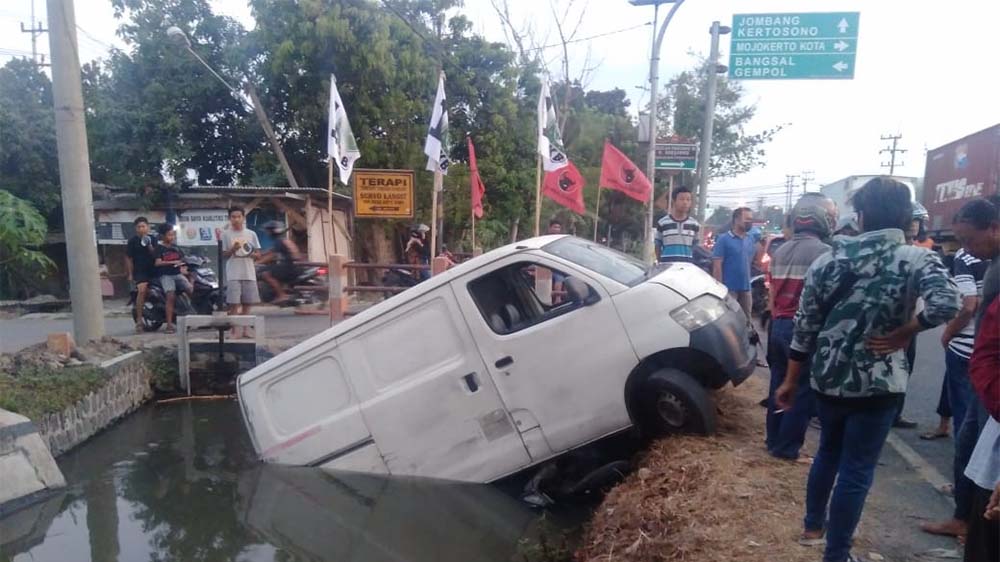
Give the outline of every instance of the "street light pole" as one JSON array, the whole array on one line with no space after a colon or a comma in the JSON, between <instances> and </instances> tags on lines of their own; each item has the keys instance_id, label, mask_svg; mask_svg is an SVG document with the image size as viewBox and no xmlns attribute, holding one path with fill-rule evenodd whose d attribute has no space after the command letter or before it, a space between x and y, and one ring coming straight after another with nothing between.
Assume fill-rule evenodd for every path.
<instances>
[{"instance_id":1,"label":"street light pole","mask_svg":"<svg viewBox=\"0 0 1000 562\"><path fill-rule=\"evenodd\" d=\"M280 164L288 182L293 189L299 187L281 146L255 90L248 80L245 85L246 91L252 102L251 106ZM193 50L191 40L179 27L172 26L165 31L169 37L179 43L215 77L222 83L239 99L245 102L240 96L240 90L234 87L209 65L197 52Z\"/></svg>"},{"instance_id":2,"label":"street light pole","mask_svg":"<svg viewBox=\"0 0 1000 562\"><path fill-rule=\"evenodd\" d=\"M64 225L73 319L74 338L78 344L101 338L104 334L104 316L101 296L89 156L77 43L74 4L72 0L48 0L49 28L53 99Z\"/></svg>"},{"instance_id":3,"label":"street light pole","mask_svg":"<svg viewBox=\"0 0 1000 562\"><path fill-rule=\"evenodd\" d=\"M720 35L732 31L729 27L721 26L719 21L714 21L710 29L711 37L711 47L708 65L708 79L705 110L705 115L698 161L698 173L699 183L697 217L699 221L704 222L707 199L707 188L710 163L716 101L717 79L720 71L725 72L726 68L719 65L719 47Z\"/></svg>"},{"instance_id":4,"label":"street light pole","mask_svg":"<svg viewBox=\"0 0 1000 562\"><path fill-rule=\"evenodd\" d=\"M683 4L684 0L675 0L661 27L657 30L658 9L660 4L671 0L664 0L655 2L654 9L653 41L650 65L650 89L651 104L649 114L649 144L647 156L647 176L652 184L655 185L655 158L658 118L657 106L658 102L659 72L660 52L667 28L678 8ZM655 188L650 193L645 227L643 256L645 260L650 261L654 259L653 253L653 224L655 200ZM633 5L649 4L649 1L638 0L632 0Z\"/></svg>"}]
</instances>

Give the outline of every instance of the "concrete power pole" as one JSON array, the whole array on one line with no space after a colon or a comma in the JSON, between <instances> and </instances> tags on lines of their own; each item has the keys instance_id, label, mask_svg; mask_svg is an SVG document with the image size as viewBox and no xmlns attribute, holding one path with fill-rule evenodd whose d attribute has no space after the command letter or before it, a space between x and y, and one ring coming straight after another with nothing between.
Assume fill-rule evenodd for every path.
<instances>
[{"instance_id":1,"label":"concrete power pole","mask_svg":"<svg viewBox=\"0 0 1000 562\"><path fill-rule=\"evenodd\" d=\"M23 22L19 25L22 33L31 33L32 55L32 60L38 67L50 66L44 60L45 54L42 55L40 60L37 48L38 36L48 31L41 22L36 22L35 11L35 0L31 0L31 8L30 27L26 29Z\"/></svg>"},{"instance_id":2,"label":"concrete power pole","mask_svg":"<svg viewBox=\"0 0 1000 562\"><path fill-rule=\"evenodd\" d=\"M800 176L796 175L786 175L786 205L785 209L786 213L790 212L793 204L793 193L795 185L795 180Z\"/></svg>"},{"instance_id":3,"label":"concrete power pole","mask_svg":"<svg viewBox=\"0 0 1000 562\"><path fill-rule=\"evenodd\" d=\"M98 339L104 335L103 309L101 296L90 170L73 0L47 0L53 96L59 167L73 319L74 337L78 343Z\"/></svg>"},{"instance_id":4,"label":"concrete power pole","mask_svg":"<svg viewBox=\"0 0 1000 562\"><path fill-rule=\"evenodd\" d=\"M804 194L808 192L808 186L810 182L814 179L814 172L811 170L801 171L802 185L802 193Z\"/></svg>"},{"instance_id":5,"label":"concrete power pole","mask_svg":"<svg viewBox=\"0 0 1000 562\"><path fill-rule=\"evenodd\" d=\"M904 154L908 150L897 148L898 142L902 137L901 133L894 135L882 135L880 140L887 141L891 141L891 146L888 146L880 151L880 154L890 153L889 162L882 162L880 166L889 168L889 175L893 177L896 164L896 153ZM904 164L901 161L899 165Z\"/></svg>"},{"instance_id":6,"label":"concrete power pole","mask_svg":"<svg viewBox=\"0 0 1000 562\"><path fill-rule=\"evenodd\" d=\"M711 153L718 74L724 68L719 65L719 50L720 34L730 33L730 27L721 26L719 21L714 21L710 29L711 39L711 47L709 60L707 65L708 77L705 110L705 117L698 160L698 173L699 183L697 217L699 221L704 222L707 199L707 188L710 165Z\"/></svg>"}]
</instances>

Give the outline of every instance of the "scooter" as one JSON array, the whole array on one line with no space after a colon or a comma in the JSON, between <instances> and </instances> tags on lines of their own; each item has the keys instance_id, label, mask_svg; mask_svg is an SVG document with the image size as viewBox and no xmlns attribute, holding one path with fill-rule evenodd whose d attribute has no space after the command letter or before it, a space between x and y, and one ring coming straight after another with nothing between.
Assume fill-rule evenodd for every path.
<instances>
[{"instance_id":1,"label":"scooter","mask_svg":"<svg viewBox=\"0 0 1000 562\"><path fill-rule=\"evenodd\" d=\"M177 317L192 314L208 315L217 310L225 309L224 293L220 290L215 272L208 265L208 260L196 255L184 256L184 262L188 272L188 278L194 287L190 298L185 292L179 292L175 300L174 312ZM156 332L166 321L166 296L158 278L149 282L143 309L141 323L145 332ZM140 323L134 306L137 296L137 291L133 289L130 296L129 306L132 310L133 321Z\"/></svg>"},{"instance_id":2,"label":"scooter","mask_svg":"<svg viewBox=\"0 0 1000 562\"><path fill-rule=\"evenodd\" d=\"M279 305L291 307L322 303L328 301L328 268L299 264L294 264L295 274L291 281L279 280L286 283L286 291L289 298ZM257 274L259 291L262 301L266 303L273 302L276 296L270 284L263 279L261 274L265 266L258 266Z\"/></svg>"}]
</instances>

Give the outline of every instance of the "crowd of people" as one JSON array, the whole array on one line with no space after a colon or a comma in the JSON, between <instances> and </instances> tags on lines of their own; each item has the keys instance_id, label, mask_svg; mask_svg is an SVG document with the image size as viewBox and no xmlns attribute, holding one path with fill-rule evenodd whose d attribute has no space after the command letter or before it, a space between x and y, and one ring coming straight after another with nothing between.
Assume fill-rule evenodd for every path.
<instances>
[{"instance_id":1,"label":"crowd of people","mask_svg":"<svg viewBox=\"0 0 1000 562\"><path fill-rule=\"evenodd\" d=\"M235 207L228 210L229 224L220 234L225 262L225 293L229 315L249 315L252 306L261 303L256 266L264 265L260 278L274 290L276 305L288 300L287 285L294 276L294 264L302 259L297 245L285 235L287 230L283 224L272 220L263 226L274 242L274 248L264 252L256 232L246 227L244 209ZM165 328L167 333L175 333L175 308L179 293L191 296L193 288L185 260L185 252L176 245L176 225L167 223L158 226L156 237L151 234L148 218L140 216L133 221L135 235L128 240L126 249L128 278L135 291L136 332L144 332L143 313L151 283L158 283L165 295ZM233 328L232 337L250 337L249 328Z\"/></svg>"},{"instance_id":2,"label":"crowd of people","mask_svg":"<svg viewBox=\"0 0 1000 562\"><path fill-rule=\"evenodd\" d=\"M958 537L965 541L965 561L1000 561L1000 313L1000 198L970 200L953 219L955 235L962 246L948 270L926 232L927 212L912 200L910 188L886 177L869 180L850 200L856 216L840 218L835 203L821 194L804 194L787 216L785 242L771 255L768 298L771 312L767 352L771 378L767 407L765 447L773 457L811 465L807 483L801 545L824 546L824 562L857 561L850 549L882 449L892 427L907 428L916 425L900 417L915 359L917 334L944 324L940 343L945 349L944 381L939 402L940 425L923 438L942 438L954 426L954 514L950 520L923 525L924 532ZM752 231L753 211L744 207L734 211L730 229L715 240L712 274L729 289L750 316L750 272L759 241ZM700 225L690 215L691 193L684 187L673 192L671 210L656 225L657 254L661 262L692 261L699 244ZM820 429L819 445L814 459L801 454L807 431L816 418Z\"/></svg>"}]
</instances>

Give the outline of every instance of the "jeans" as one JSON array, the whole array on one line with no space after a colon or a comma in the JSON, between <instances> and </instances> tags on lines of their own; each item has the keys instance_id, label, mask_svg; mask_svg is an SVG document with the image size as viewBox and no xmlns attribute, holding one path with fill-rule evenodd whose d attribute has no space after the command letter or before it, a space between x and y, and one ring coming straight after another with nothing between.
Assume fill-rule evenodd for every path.
<instances>
[{"instance_id":1,"label":"jeans","mask_svg":"<svg viewBox=\"0 0 1000 562\"><path fill-rule=\"evenodd\" d=\"M989 416L981 401L973 394L969 402L965 417L955 438L954 470L954 495L956 506L954 513L954 519L969 522L972 518L972 502L977 487L964 473L975 447L981 432Z\"/></svg>"},{"instance_id":2,"label":"jeans","mask_svg":"<svg viewBox=\"0 0 1000 562\"><path fill-rule=\"evenodd\" d=\"M948 408L953 419L953 434L956 438L967 411L970 401L974 399L974 393L969 376L969 360L957 354L949 348L945 353L946 370L944 379L945 389L943 393L947 396Z\"/></svg>"},{"instance_id":3,"label":"jeans","mask_svg":"<svg viewBox=\"0 0 1000 562\"><path fill-rule=\"evenodd\" d=\"M942 381L942 386L940 391L938 404L935 412L942 418L952 418L952 412L950 403L950 399L948 395L948 390L947 369L946 374ZM953 429L957 434L957 427ZM959 421L956 425L960 425Z\"/></svg>"},{"instance_id":4,"label":"jeans","mask_svg":"<svg viewBox=\"0 0 1000 562\"><path fill-rule=\"evenodd\" d=\"M897 409L894 404L868 408L844 402L835 402L818 399L817 403L821 427L820 446L808 477L804 529L812 531L826 529L826 547L823 562L845 562L849 556L853 535L862 513L867 494L872 484L877 463L883 445L890 431Z\"/></svg>"},{"instance_id":5,"label":"jeans","mask_svg":"<svg viewBox=\"0 0 1000 562\"><path fill-rule=\"evenodd\" d=\"M809 363L802 365L802 373L806 376L800 377L793 408L781 413L776 412L774 397L779 386L784 382L787 370L789 350L793 332L793 320L789 318L781 318L772 320L768 348L767 360L770 366L771 378L766 421L766 445L770 454L778 458L793 459L798 458L814 408L814 394L811 388L808 375Z\"/></svg>"}]
</instances>

